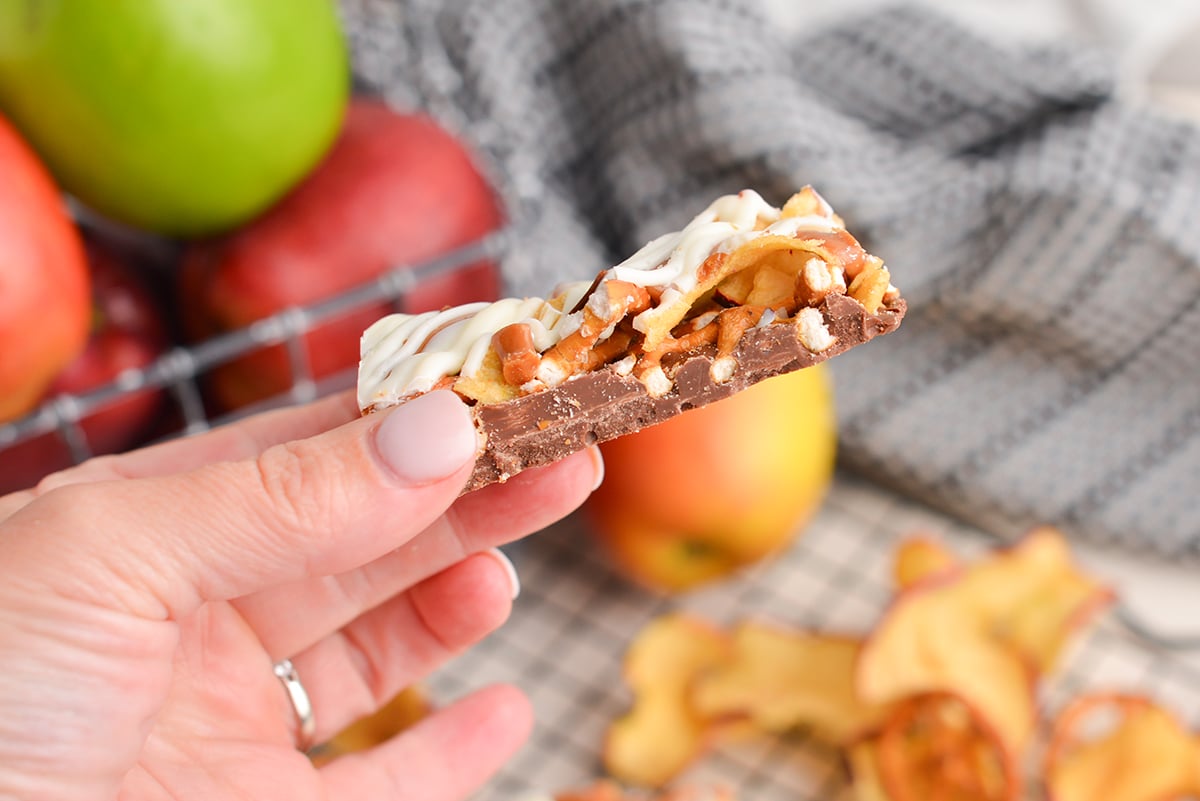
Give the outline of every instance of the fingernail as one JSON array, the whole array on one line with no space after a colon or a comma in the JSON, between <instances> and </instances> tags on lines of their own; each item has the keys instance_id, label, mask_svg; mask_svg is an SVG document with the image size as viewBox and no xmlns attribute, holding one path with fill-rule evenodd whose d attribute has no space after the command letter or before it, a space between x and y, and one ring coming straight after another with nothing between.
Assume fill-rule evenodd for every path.
<instances>
[{"instance_id":1,"label":"fingernail","mask_svg":"<svg viewBox=\"0 0 1200 801\"><path fill-rule=\"evenodd\" d=\"M595 478L593 487L593 491L599 488L603 482L605 475L605 464L601 453L598 447L592 446L589 450L592 458L595 470Z\"/></svg>"},{"instance_id":2,"label":"fingernail","mask_svg":"<svg viewBox=\"0 0 1200 801\"><path fill-rule=\"evenodd\" d=\"M435 482L447 478L475 459L477 448L477 434L468 408L450 391L434 391L410 400L387 412L375 435L376 446L381 459L405 485L418 486Z\"/></svg>"},{"instance_id":3,"label":"fingernail","mask_svg":"<svg viewBox=\"0 0 1200 801\"><path fill-rule=\"evenodd\" d=\"M521 583L515 567L509 558L498 548L491 548L484 552L496 559L506 572L510 583L511 593L511 598L514 600L519 597L521 589Z\"/></svg>"}]
</instances>

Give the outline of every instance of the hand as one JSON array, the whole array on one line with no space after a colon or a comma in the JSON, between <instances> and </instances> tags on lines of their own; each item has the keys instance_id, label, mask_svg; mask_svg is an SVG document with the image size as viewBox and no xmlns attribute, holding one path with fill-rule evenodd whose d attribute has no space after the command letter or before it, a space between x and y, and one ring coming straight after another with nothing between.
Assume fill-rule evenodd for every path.
<instances>
[{"instance_id":1,"label":"hand","mask_svg":"<svg viewBox=\"0 0 1200 801\"><path fill-rule=\"evenodd\" d=\"M0 799L342 799L393 798L450 801L474 790L522 743L532 724L528 702L513 687L488 687L437 712L389 742L315 770L298 746L297 720L272 663L290 657L312 700L319 743L502 624L516 589L495 546L542 528L573 510L599 481L601 466L594 449L459 498L475 457L476 435L465 406L449 392L433 392L390 411L359 418L349 395L261 416L201 436L89 462L45 480L38 490L0 497Z\"/></svg>"}]
</instances>

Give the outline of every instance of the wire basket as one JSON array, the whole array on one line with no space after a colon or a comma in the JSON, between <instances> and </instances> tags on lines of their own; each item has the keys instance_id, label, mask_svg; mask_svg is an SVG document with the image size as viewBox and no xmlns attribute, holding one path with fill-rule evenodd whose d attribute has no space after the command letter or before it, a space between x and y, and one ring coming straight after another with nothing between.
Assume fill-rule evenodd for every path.
<instances>
[{"instance_id":1,"label":"wire basket","mask_svg":"<svg viewBox=\"0 0 1200 801\"><path fill-rule=\"evenodd\" d=\"M305 402L354 384L353 370L317 380L305 335L332 319L386 302L401 303L406 294L427 280L446 275L482 261L499 261L512 240L514 227L510 225L437 257L413 264L396 266L376 278L307 305L285 309L242 328L190 346L175 346L146 367L127 370L106 384L81 394L62 394L49 399L31 413L0 426L0 459L14 446L49 433L57 435L67 447L72 461L78 464L95 454L83 424L91 414L129 397L150 390L165 390L177 410L178 427L166 436L195 434L259 411ZM286 349L291 380L289 389L264 401L211 417L202 396L201 375L260 350L281 345Z\"/></svg>"},{"instance_id":2,"label":"wire basket","mask_svg":"<svg viewBox=\"0 0 1200 801\"><path fill-rule=\"evenodd\" d=\"M443 48L436 28L441 0L342 0L339 5L350 50L354 53L355 94L379 97L397 108L426 113L468 146L486 180L492 185L507 223L496 231L453 250L418 263L400 265L372 280L304 306L285 309L243 328L200 343L173 348L145 368L126 371L107 384L85 393L57 395L20 419L0 424L0 461L11 447L52 432L64 443L72 461L77 464L95 455L82 422L99 409L141 392L162 389L170 396L179 422L165 437L195 434L259 411L305 402L354 384L354 371L317 380L304 336L325 321L386 302L398 304L419 284L483 261L500 262L511 250L520 230L528 230L538 218L541 183L534 168L507 160L505 138L488 119L470 116L455 98L463 89L460 75ZM270 399L214 416L206 409L200 378L206 373L262 349L281 345L286 349L291 375L290 389ZM88 210L75 206L76 217L123 237L141 238L103 221L91 221Z\"/></svg>"}]
</instances>

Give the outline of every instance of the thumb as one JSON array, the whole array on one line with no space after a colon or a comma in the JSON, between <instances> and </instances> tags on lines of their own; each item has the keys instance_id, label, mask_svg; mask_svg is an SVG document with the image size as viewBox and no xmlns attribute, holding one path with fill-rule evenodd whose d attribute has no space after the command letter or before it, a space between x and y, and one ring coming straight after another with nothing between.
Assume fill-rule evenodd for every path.
<instances>
[{"instance_id":1,"label":"thumb","mask_svg":"<svg viewBox=\"0 0 1200 801\"><path fill-rule=\"evenodd\" d=\"M0 540L0 561L22 578L50 583L57 591L149 618L180 618L207 601L232 599L282 582L347 571L380 557L416 535L453 504L471 471L479 441L468 408L450 391L426 393L385 413L370 415L314 437L268 448L255 458L207 465L189 472L169 476L70 485L49 492L10 517Z\"/></svg>"}]
</instances>

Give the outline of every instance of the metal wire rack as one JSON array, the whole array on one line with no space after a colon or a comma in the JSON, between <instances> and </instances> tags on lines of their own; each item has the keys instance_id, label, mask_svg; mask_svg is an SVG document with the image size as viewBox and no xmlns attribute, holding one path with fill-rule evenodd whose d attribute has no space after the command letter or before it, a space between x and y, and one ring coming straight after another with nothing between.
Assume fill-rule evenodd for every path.
<instances>
[{"instance_id":1,"label":"metal wire rack","mask_svg":"<svg viewBox=\"0 0 1200 801\"><path fill-rule=\"evenodd\" d=\"M20 419L0 425L0 459L4 458L4 450L24 441L52 432L62 439L76 464L94 455L82 423L88 416L130 394L164 388L176 405L181 422L177 434L193 434L267 408L305 402L354 382L353 374L336 375L317 381L304 335L325 321L384 302L400 302L407 293L423 282L483 260L499 261L514 234L511 225L435 258L414 264L398 266L349 290L307 305L288 308L243 328L191 346L176 346L144 368L127 370L108 383L86 393L58 395ZM199 378L210 370L264 348L284 345L291 373L290 389L273 398L213 418L207 413Z\"/></svg>"}]
</instances>

